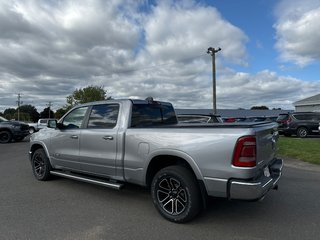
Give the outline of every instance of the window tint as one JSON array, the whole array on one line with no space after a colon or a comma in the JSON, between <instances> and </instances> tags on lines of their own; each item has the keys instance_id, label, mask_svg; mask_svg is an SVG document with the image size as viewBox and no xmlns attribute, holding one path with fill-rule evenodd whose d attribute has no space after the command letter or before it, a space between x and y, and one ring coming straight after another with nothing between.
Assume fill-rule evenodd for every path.
<instances>
[{"instance_id":1,"label":"window tint","mask_svg":"<svg viewBox=\"0 0 320 240\"><path fill-rule=\"evenodd\" d=\"M314 114L316 115L312 115L312 120L315 121L320 121L320 115Z\"/></svg>"},{"instance_id":2,"label":"window tint","mask_svg":"<svg viewBox=\"0 0 320 240\"><path fill-rule=\"evenodd\" d=\"M281 121L286 120L290 117L289 116L288 114L280 114L277 119L277 121Z\"/></svg>"},{"instance_id":3,"label":"window tint","mask_svg":"<svg viewBox=\"0 0 320 240\"><path fill-rule=\"evenodd\" d=\"M83 107L75 109L71 112L64 118L62 123L65 128L80 128L84 119L86 112L88 107Z\"/></svg>"},{"instance_id":4,"label":"window tint","mask_svg":"<svg viewBox=\"0 0 320 240\"><path fill-rule=\"evenodd\" d=\"M93 106L90 115L88 124L88 128L112 128L116 126L119 110L119 105L117 104L105 104L103 105L99 105Z\"/></svg>"},{"instance_id":5,"label":"window tint","mask_svg":"<svg viewBox=\"0 0 320 240\"><path fill-rule=\"evenodd\" d=\"M312 120L312 115L302 114L297 114L293 116L298 120Z\"/></svg>"},{"instance_id":6,"label":"window tint","mask_svg":"<svg viewBox=\"0 0 320 240\"><path fill-rule=\"evenodd\" d=\"M170 105L158 104L135 104L134 106L133 104L132 112L131 127L138 127L153 126L167 124L173 124L177 123L177 119L174 111L172 106Z\"/></svg>"}]
</instances>

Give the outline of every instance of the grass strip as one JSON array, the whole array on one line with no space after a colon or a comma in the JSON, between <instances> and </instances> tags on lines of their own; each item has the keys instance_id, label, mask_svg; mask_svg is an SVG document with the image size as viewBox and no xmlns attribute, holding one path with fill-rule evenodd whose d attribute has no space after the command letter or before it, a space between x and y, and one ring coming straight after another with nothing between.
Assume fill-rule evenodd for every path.
<instances>
[{"instance_id":1,"label":"grass strip","mask_svg":"<svg viewBox=\"0 0 320 240\"><path fill-rule=\"evenodd\" d=\"M283 156L300 160L320 165L320 139L308 138L303 139L292 137L283 137L281 136L278 143L279 150L278 153L281 156Z\"/></svg>"}]
</instances>

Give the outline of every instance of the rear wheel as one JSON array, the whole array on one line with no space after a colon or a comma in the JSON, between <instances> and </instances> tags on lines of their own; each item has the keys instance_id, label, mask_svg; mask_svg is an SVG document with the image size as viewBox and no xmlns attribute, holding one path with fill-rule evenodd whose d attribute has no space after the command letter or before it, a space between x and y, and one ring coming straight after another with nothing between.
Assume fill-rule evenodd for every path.
<instances>
[{"instance_id":1,"label":"rear wheel","mask_svg":"<svg viewBox=\"0 0 320 240\"><path fill-rule=\"evenodd\" d=\"M8 143L12 141L12 135L10 131L4 130L2 131L0 131L0 143Z\"/></svg>"},{"instance_id":2,"label":"rear wheel","mask_svg":"<svg viewBox=\"0 0 320 240\"><path fill-rule=\"evenodd\" d=\"M37 179L41 181L45 181L49 179L51 177L50 172L50 171L52 168L48 158L45 152L42 148L38 149L37 149L33 155L32 158L31 162L32 164L33 173L36 178Z\"/></svg>"},{"instance_id":3,"label":"rear wheel","mask_svg":"<svg viewBox=\"0 0 320 240\"><path fill-rule=\"evenodd\" d=\"M194 176L191 171L184 167L180 166L170 166L161 170L157 173L153 179L151 187L151 191L153 202L156 208L162 216L170 221L178 223L186 222L191 220L200 212L201 208L201 199L200 190L196 180Z\"/></svg>"},{"instance_id":4,"label":"rear wheel","mask_svg":"<svg viewBox=\"0 0 320 240\"><path fill-rule=\"evenodd\" d=\"M298 128L297 132L297 136L300 138L303 138L307 137L308 133L308 131L305 127L302 127Z\"/></svg>"}]
</instances>

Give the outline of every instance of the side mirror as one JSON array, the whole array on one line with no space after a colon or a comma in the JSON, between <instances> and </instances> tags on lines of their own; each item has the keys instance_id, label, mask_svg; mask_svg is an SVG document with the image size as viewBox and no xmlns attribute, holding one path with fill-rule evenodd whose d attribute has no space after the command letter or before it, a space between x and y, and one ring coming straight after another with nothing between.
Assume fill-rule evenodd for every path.
<instances>
[{"instance_id":1,"label":"side mirror","mask_svg":"<svg viewBox=\"0 0 320 240\"><path fill-rule=\"evenodd\" d=\"M57 120L48 120L47 127L50 128L56 128L57 126Z\"/></svg>"}]
</instances>

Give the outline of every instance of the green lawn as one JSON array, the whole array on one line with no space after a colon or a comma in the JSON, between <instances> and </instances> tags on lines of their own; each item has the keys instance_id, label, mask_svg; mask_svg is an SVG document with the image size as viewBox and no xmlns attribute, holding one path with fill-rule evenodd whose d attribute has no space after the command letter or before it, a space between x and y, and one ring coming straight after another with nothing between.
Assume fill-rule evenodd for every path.
<instances>
[{"instance_id":1,"label":"green lawn","mask_svg":"<svg viewBox=\"0 0 320 240\"><path fill-rule=\"evenodd\" d=\"M320 138L316 139L310 138L303 139L292 137L283 137L281 136L279 140L279 151L278 153L279 155L301 160L312 163L319 164L320 166Z\"/></svg>"}]
</instances>

